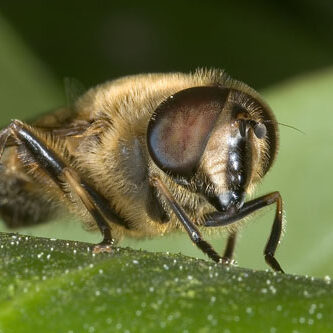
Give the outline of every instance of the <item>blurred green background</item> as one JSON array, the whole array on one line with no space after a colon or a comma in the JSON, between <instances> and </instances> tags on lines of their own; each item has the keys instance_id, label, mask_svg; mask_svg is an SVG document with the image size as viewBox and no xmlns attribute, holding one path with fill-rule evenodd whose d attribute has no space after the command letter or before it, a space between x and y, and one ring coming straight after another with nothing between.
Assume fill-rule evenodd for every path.
<instances>
[{"instance_id":1,"label":"blurred green background","mask_svg":"<svg viewBox=\"0 0 333 333\"><path fill-rule=\"evenodd\" d=\"M65 104L63 77L75 77L84 83L87 87L123 75L159 71L190 71L199 66L224 68L235 78L244 81L260 91L271 106L280 122L295 126L305 132L304 135L285 127L280 127L281 142L279 156L273 168L258 190L258 195L279 189L284 199L287 224L285 235L276 256L287 273L309 274L322 277L333 274L333 225L332 210L333 161L332 157L333 89L333 4L330 0L254 1L161 2L129 1L125 3L106 1L60 1L54 2L30 1L15 1L0 2L0 122L3 127L12 118L26 119ZM239 265L256 269L266 269L262 253L274 217L274 209L270 209L251 220L243 230L237 249L237 258ZM78 221L54 221L41 226L19 231L35 235L97 242L100 236L83 231ZM166 237L143 241L126 240L121 244L156 251L180 252L197 257L204 257L191 243L186 235L177 234ZM223 248L225 239L208 237L220 252ZM7 230L1 223L0 230Z\"/></svg>"}]
</instances>

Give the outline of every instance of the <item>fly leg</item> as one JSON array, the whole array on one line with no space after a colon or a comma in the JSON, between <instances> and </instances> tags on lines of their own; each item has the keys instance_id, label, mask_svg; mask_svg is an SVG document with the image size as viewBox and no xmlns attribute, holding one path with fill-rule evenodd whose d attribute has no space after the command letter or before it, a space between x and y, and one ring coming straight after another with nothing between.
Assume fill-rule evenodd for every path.
<instances>
[{"instance_id":1,"label":"fly leg","mask_svg":"<svg viewBox=\"0 0 333 333\"><path fill-rule=\"evenodd\" d=\"M174 198L170 192L158 176L152 176L151 181L153 185L157 187L164 197L177 217L184 227L189 236L196 246L201 249L204 253L214 261L220 263L226 263L222 257L214 250L210 244L203 239L199 230L189 218L185 212L180 206Z\"/></svg>"},{"instance_id":2,"label":"fly leg","mask_svg":"<svg viewBox=\"0 0 333 333\"><path fill-rule=\"evenodd\" d=\"M264 254L266 263L275 271L283 272L282 268L278 262L275 257L275 253L281 236L282 230L282 200L281 196L279 192L273 192L245 203L236 213L234 212L229 213L227 212L216 212L208 215L205 222L205 226L210 227L225 226L234 223L239 220L247 216L257 210L272 204L276 203L276 211L275 216L270 235L264 250Z\"/></svg>"},{"instance_id":3,"label":"fly leg","mask_svg":"<svg viewBox=\"0 0 333 333\"><path fill-rule=\"evenodd\" d=\"M102 235L103 239L101 243L96 245L94 249L95 252L110 252L113 241L110 224L115 223L127 228L127 223L118 216L112 209L106 199L99 194L94 188L81 179L76 171L69 166L62 157L48 146L50 146L42 135L39 138L38 131L18 120L14 120L9 126L0 132L0 159L9 139L14 139L16 145L20 146L21 150L21 159L32 160L34 165L45 173L62 190L65 195L68 195L68 184L71 191L77 195L83 203L86 208L94 219Z\"/></svg>"},{"instance_id":4,"label":"fly leg","mask_svg":"<svg viewBox=\"0 0 333 333\"><path fill-rule=\"evenodd\" d=\"M231 263L233 258L235 246L236 244L237 233L235 232L231 232L228 237L226 246L224 251L223 258L226 262Z\"/></svg>"}]
</instances>

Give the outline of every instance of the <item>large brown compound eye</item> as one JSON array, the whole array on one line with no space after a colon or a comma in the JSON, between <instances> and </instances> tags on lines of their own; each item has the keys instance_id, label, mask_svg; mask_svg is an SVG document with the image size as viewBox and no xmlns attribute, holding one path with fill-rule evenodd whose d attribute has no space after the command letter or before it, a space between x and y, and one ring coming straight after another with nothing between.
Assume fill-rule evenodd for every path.
<instances>
[{"instance_id":1,"label":"large brown compound eye","mask_svg":"<svg viewBox=\"0 0 333 333\"><path fill-rule=\"evenodd\" d=\"M147 136L148 149L152 158L158 167L164 171L173 175L189 178L194 174L199 164L211 132L219 115L223 108L228 96L229 89L215 86L203 86L199 87L194 87L180 91L170 97L159 105L155 111L148 125Z\"/></svg>"}]
</instances>

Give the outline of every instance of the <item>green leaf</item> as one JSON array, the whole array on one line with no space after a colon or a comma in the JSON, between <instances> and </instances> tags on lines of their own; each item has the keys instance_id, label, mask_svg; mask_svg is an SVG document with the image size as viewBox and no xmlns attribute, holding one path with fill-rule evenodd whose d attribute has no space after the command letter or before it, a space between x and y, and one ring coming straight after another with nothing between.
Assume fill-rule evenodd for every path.
<instances>
[{"instance_id":1,"label":"green leaf","mask_svg":"<svg viewBox=\"0 0 333 333\"><path fill-rule=\"evenodd\" d=\"M143 251L136 251L126 248L115 248L111 254L92 254L91 244L71 242L0 233L1 262L0 267L0 332L9 333L50 332L248 332L328 332L333 330L333 290L331 282L313 278L250 270L236 267L228 267L201 260L173 254L150 253Z\"/></svg>"}]
</instances>

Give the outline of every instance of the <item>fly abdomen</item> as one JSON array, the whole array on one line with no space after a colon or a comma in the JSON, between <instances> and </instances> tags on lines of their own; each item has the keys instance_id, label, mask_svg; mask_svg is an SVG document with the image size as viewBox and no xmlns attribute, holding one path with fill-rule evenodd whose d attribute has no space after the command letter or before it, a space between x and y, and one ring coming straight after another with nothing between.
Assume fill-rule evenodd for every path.
<instances>
[{"instance_id":1,"label":"fly abdomen","mask_svg":"<svg viewBox=\"0 0 333 333\"><path fill-rule=\"evenodd\" d=\"M8 228L18 228L42 223L50 219L55 216L56 207L45 195L40 186L36 186L36 183L29 182L28 180L22 178L17 174L6 172L1 166L0 175L0 214L1 218L5 223Z\"/></svg>"}]
</instances>

